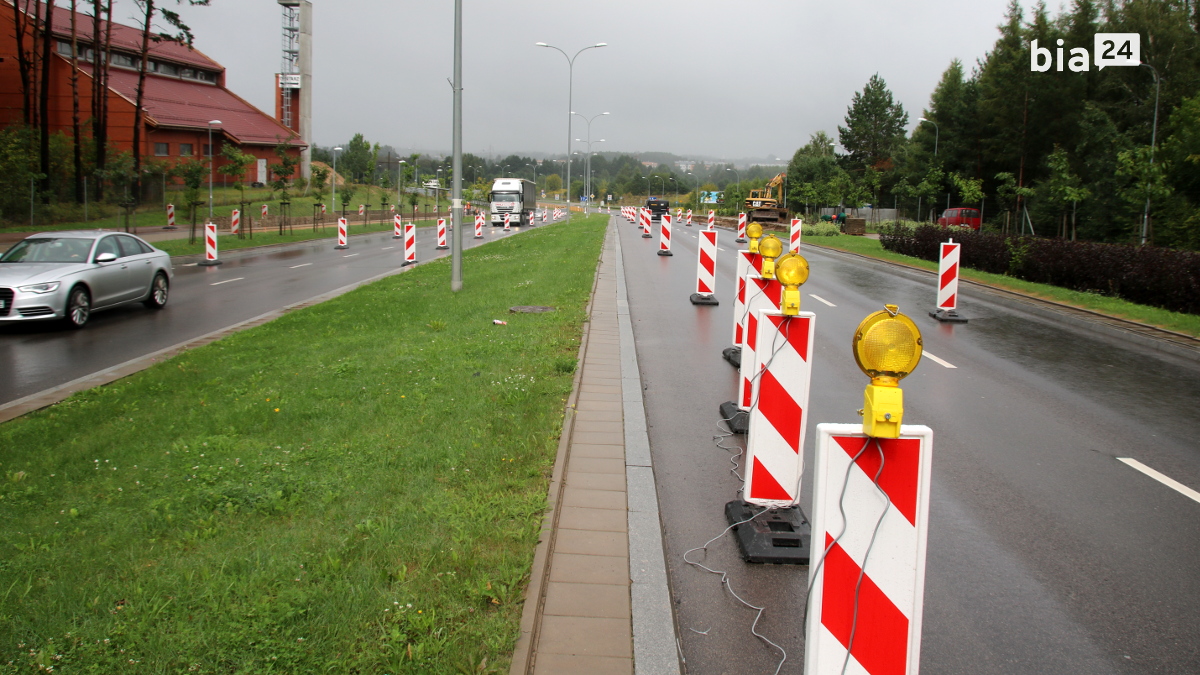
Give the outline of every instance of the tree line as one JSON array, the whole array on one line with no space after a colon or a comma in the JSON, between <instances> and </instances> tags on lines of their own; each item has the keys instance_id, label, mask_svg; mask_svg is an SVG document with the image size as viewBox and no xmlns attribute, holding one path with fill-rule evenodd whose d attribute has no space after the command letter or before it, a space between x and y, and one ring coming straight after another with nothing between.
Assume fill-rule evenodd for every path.
<instances>
[{"instance_id":1,"label":"tree line","mask_svg":"<svg viewBox=\"0 0 1200 675\"><path fill-rule=\"evenodd\" d=\"M911 219L930 220L948 205L982 207L988 225L1002 231L1106 242L1141 242L1143 230L1150 244L1200 249L1200 3L1195 0L1074 0L1055 16L1040 2L1027 16L1018 0L1011 0L994 46L969 70L957 59L947 67L918 120L911 120L877 74L851 100L836 145L826 132L814 133L807 144L796 151L789 164L787 193L790 207L895 205ZM1139 33L1143 66L1097 68L1091 61L1095 33ZM1034 40L1044 52L1032 53Z\"/></svg>"}]
</instances>

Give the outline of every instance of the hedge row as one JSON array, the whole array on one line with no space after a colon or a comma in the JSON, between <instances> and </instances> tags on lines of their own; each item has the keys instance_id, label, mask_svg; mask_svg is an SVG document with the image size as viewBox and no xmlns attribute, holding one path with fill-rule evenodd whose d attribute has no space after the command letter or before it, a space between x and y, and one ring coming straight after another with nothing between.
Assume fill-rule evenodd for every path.
<instances>
[{"instance_id":1,"label":"hedge row","mask_svg":"<svg viewBox=\"0 0 1200 675\"><path fill-rule=\"evenodd\" d=\"M963 229L950 230L926 224L914 229L901 226L887 228L881 232L880 241L886 250L931 261L938 261L940 243L951 239L962 244L960 262L963 267L1081 291L1117 297L1133 302L1185 313L1200 314L1200 253L1148 246L1117 245L1024 236L1006 236Z\"/></svg>"}]
</instances>

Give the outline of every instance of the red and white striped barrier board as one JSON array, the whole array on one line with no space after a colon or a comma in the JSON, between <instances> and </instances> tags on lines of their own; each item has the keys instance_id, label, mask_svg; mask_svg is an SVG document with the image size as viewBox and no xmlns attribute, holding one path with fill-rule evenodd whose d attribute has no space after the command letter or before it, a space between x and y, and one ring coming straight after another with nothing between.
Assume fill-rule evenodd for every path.
<instances>
[{"instance_id":1,"label":"red and white striped barrier board","mask_svg":"<svg viewBox=\"0 0 1200 675\"><path fill-rule=\"evenodd\" d=\"M235 209L231 213L230 228L231 234L236 235L240 233L240 211Z\"/></svg>"},{"instance_id":2,"label":"red and white striped barrier board","mask_svg":"<svg viewBox=\"0 0 1200 675\"><path fill-rule=\"evenodd\" d=\"M358 207L358 215L361 215L360 216L365 214L365 205L360 204Z\"/></svg>"},{"instance_id":3,"label":"red and white striped barrier board","mask_svg":"<svg viewBox=\"0 0 1200 675\"><path fill-rule=\"evenodd\" d=\"M320 213L322 216L326 215L327 211L326 205L324 204L320 204Z\"/></svg>"},{"instance_id":4,"label":"red and white striped barrier board","mask_svg":"<svg viewBox=\"0 0 1200 675\"><path fill-rule=\"evenodd\" d=\"M809 588L804 664L805 675L847 672L874 675L914 675L918 673L921 643L933 431L921 425L901 425L899 439L867 438L858 424L818 424L813 475L812 554L809 570Z\"/></svg>"},{"instance_id":5,"label":"red and white striped barrier board","mask_svg":"<svg viewBox=\"0 0 1200 675\"><path fill-rule=\"evenodd\" d=\"M715 210L709 210L708 214L707 223L707 229L712 230L715 226Z\"/></svg>"},{"instance_id":6,"label":"red and white striped barrier board","mask_svg":"<svg viewBox=\"0 0 1200 675\"><path fill-rule=\"evenodd\" d=\"M347 222L345 218L338 218L338 235L337 233L338 243L335 247L337 249L348 249Z\"/></svg>"},{"instance_id":7,"label":"red and white striped barrier board","mask_svg":"<svg viewBox=\"0 0 1200 675\"><path fill-rule=\"evenodd\" d=\"M263 204L262 206L261 204L261 216L263 217L267 217L269 211L268 206L267 204Z\"/></svg>"},{"instance_id":8,"label":"red and white striped barrier board","mask_svg":"<svg viewBox=\"0 0 1200 675\"><path fill-rule=\"evenodd\" d=\"M799 252L801 242L802 230L802 219L798 218L792 218L791 223L790 232L789 251L795 252Z\"/></svg>"},{"instance_id":9,"label":"red and white striped barrier board","mask_svg":"<svg viewBox=\"0 0 1200 675\"><path fill-rule=\"evenodd\" d=\"M715 294L715 264L717 253L717 234L715 230L709 231L700 231L698 255L696 294L703 296L711 296Z\"/></svg>"},{"instance_id":10,"label":"red and white striped barrier board","mask_svg":"<svg viewBox=\"0 0 1200 675\"><path fill-rule=\"evenodd\" d=\"M393 203L390 207L390 212L394 214L396 212L396 208L394 204Z\"/></svg>"},{"instance_id":11,"label":"red and white striped barrier board","mask_svg":"<svg viewBox=\"0 0 1200 675\"><path fill-rule=\"evenodd\" d=\"M167 229L176 229L175 214L175 206L172 204L167 204Z\"/></svg>"},{"instance_id":12,"label":"red and white striped barrier board","mask_svg":"<svg viewBox=\"0 0 1200 675\"><path fill-rule=\"evenodd\" d=\"M688 209L686 213L686 226L692 226L692 210Z\"/></svg>"},{"instance_id":13,"label":"red and white striped barrier board","mask_svg":"<svg viewBox=\"0 0 1200 675\"><path fill-rule=\"evenodd\" d=\"M660 247L658 255L663 256L672 256L671 247L671 216L665 212L660 218Z\"/></svg>"},{"instance_id":14,"label":"red and white striped barrier board","mask_svg":"<svg viewBox=\"0 0 1200 675\"><path fill-rule=\"evenodd\" d=\"M403 239L403 228L402 217L398 214L393 217L394 223L394 228L393 239Z\"/></svg>"},{"instance_id":15,"label":"red and white striped barrier board","mask_svg":"<svg viewBox=\"0 0 1200 675\"><path fill-rule=\"evenodd\" d=\"M746 236L747 217L746 213L738 213L737 236L734 242L743 243L747 241Z\"/></svg>"},{"instance_id":16,"label":"red and white striped barrier board","mask_svg":"<svg viewBox=\"0 0 1200 675\"><path fill-rule=\"evenodd\" d=\"M484 216L481 214L476 214L474 223L475 227L474 238L478 239L483 238Z\"/></svg>"},{"instance_id":17,"label":"red and white striped barrier board","mask_svg":"<svg viewBox=\"0 0 1200 675\"><path fill-rule=\"evenodd\" d=\"M957 299L960 252L960 244L951 241L940 244L939 271L938 276L939 282L937 296L937 308L943 310L955 310L957 306Z\"/></svg>"},{"instance_id":18,"label":"red and white striped barrier board","mask_svg":"<svg viewBox=\"0 0 1200 675\"><path fill-rule=\"evenodd\" d=\"M739 374L739 386L737 405L740 410L749 411L754 403L754 387L759 365L756 361L756 353L758 348L759 322L759 313L763 310L778 310L782 297L783 286L776 280L761 278L757 272L751 271L746 276L746 299L743 313L741 334L743 338Z\"/></svg>"},{"instance_id":19,"label":"red and white striped barrier board","mask_svg":"<svg viewBox=\"0 0 1200 675\"><path fill-rule=\"evenodd\" d=\"M736 281L737 285L734 303L733 323L732 332L732 344L736 347L741 347L744 341L743 332L743 326L746 320L747 273L752 272L756 275L761 275L762 255L739 249L736 262Z\"/></svg>"},{"instance_id":20,"label":"red and white striped barrier board","mask_svg":"<svg viewBox=\"0 0 1200 675\"><path fill-rule=\"evenodd\" d=\"M440 250L448 249L446 231L446 219L437 219L437 244L436 248Z\"/></svg>"},{"instance_id":21,"label":"red and white striped barrier board","mask_svg":"<svg viewBox=\"0 0 1200 675\"><path fill-rule=\"evenodd\" d=\"M682 221L683 219L683 211L681 208L677 208L676 211L676 220L678 221Z\"/></svg>"},{"instance_id":22,"label":"red and white striped barrier board","mask_svg":"<svg viewBox=\"0 0 1200 675\"><path fill-rule=\"evenodd\" d=\"M643 238L648 238L652 237L652 224L650 209L643 207L640 214L643 232Z\"/></svg>"},{"instance_id":23,"label":"red and white striped barrier board","mask_svg":"<svg viewBox=\"0 0 1200 675\"><path fill-rule=\"evenodd\" d=\"M548 210L544 208L541 212L541 222L543 223L547 222L548 214Z\"/></svg>"},{"instance_id":24,"label":"red and white striped barrier board","mask_svg":"<svg viewBox=\"0 0 1200 675\"><path fill-rule=\"evenodd\" d=\"M204 226L205 234L205 260L198 264L205 266L211 266L221 264L218 258L218 251L217 228L215 224L211 222L207 222Z\"/></svg>"},{"instance_id":25,"label":"red and white striped barrier board","mask_svg":"<svg viewBox=\"0 0 1200 675\"><path fill-rule=\"evenodd\" d=\"M416 229L415 224L410 222L404 225L404 241L405 261L403 265L415 264L417 262L416 255L416 240L415 235Z\"/></svg>"},{"instance_id":26,"label":"red and white striped barrier board","mask_svg":"<svg viewBox=\"0 0 1200 675\"><path fill-rule=\"evenodd\" d=\"M750 408L745 479L742 496L746 502L767 507L787 507L797 503L803 466L803 445L807 421L812 349L815 330L815 314L803 311L796 317L785 316L777 307L767 310L757 310L756 375L752 383L752 404Z\"/></svg>"},{"instance_id":27,"label":"red and white striped barrier board","mask_svg":"<svg viewBox=\"0 0 1200 675\"><path fill-rule=\"evenodd\" d=\"M511 231L510 223L511 215L512 214L506 213L504 215L504 222L503 231L507 232Z\"/></svg>"}]
</instances>

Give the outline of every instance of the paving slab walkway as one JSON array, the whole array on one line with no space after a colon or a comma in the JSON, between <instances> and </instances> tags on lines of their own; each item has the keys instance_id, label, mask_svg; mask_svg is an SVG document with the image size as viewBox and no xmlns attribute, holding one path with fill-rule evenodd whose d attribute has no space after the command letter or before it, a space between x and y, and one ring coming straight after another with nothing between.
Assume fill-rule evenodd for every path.
<instances>
[{"instance_id":1,"label":"paving slab walkway","mask_svg":"<svg viewBox=\"0 0 1200 675\"><path fill-rule=\"evenodd\" d=\"M579 674L677 675L680 671L674 619L671 607L641 391L618 239L611 219L590 304L590 317L581 346L580 368L570 400L550 487L549 504L531 574L518 642L510 672L514 675Z\"/></svg>"}]
</instances>

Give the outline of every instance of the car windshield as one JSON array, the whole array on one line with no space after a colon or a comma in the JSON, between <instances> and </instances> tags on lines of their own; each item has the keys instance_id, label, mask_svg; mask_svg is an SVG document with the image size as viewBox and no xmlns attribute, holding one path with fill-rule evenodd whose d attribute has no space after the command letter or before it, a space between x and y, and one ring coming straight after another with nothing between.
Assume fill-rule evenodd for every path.
<instances>
[{"instance_id":1,"label":"car windshield","mask_svg":"<svg viewBox=\"0 0 1200 675\"><path fill-rule=\"evenodd\" d=\"M517 202L521 201L519 193L493 193L492 198L492 202Z\"/></svg>"},{"instance_id":2,"label":"car windshield","mask_svg":"<svg viewBox=\"0 0 1200 675\"><path fill-rule=\"evenodd\" d=\"M25 239L15 245L0 258L0 263L80 263L86 261L93 242L91 239L46 237Z\"/></svg>"}]
</instances>

